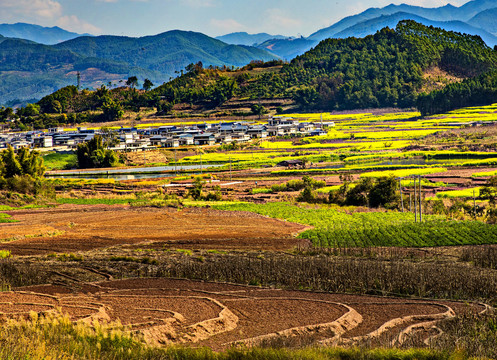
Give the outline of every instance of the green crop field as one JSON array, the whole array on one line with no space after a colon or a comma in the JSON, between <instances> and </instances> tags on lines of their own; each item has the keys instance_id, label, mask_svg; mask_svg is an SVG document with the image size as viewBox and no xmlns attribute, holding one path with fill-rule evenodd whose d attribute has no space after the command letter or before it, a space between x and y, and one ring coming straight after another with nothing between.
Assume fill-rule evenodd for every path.
<instances>
[{"instance_id":1,"label":"green crop field","mask_svg":"<svg viewBox=\"0 0 497 360\"><path fill-rule=\"evenodd\" d=\"M303 207L285 203L269 203L265 204L236 204L212 205L215 209L237 211L248 211L275 218L313 226L315 228L301 233L298 237L309 240L317 247L377 247L381 246L406 247L421 247L490 244L497 243L497 227L477 221L462 221L448 220L442 216L426 215L422 223L415 223L413 213L387 212L358 212L346 213L335 208L319 207Z\"/></svg>"}]
</instances>

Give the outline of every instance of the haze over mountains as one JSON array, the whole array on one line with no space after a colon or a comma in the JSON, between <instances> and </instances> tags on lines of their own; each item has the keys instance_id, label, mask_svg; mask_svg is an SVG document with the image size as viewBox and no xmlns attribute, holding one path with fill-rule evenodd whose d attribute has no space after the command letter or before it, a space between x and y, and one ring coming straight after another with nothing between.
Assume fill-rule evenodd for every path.
<instances>
[{"instance_id":1,"label":"haze over mountains","mask_svg":"<svg viewBox=\"0 0 497 360\"><path fill-rule=\"evenodd\" d=\"M58 27L44 27L37 25L22 23L17 23L15 24L0 24L0 34L6 37L15 38L19 38L33 41L41 44L50 45L73 39L80 36L88 35L90 34L80 34L67 31Z\"/></svg>"},{"instance_id":2,"label":"haze over mountains","mask_svg":"<svg viewBox=\"0 0 497 360\"><path fill-rule=\"evenodd\" d=\"M331 38L362 37L373 34L385 27L394 28L400 20L413 20L428 26L440 27L450 31L479 35L490 46L497 46L497 2L493 0L475 0L458 7L449 4L445 6L436 8L428 8L403 4L399 5L392 4L382 8L371 8L359 14L347 17L328 27L317 31L306 38L294 39L283 39L279 37L267 38L263 41L254 45L260 48L269 50L284 59L289 60L307 51L324 39ZM235 44L240 41L236 36L231 37L227 35L222 37L226 41Z\"/></svg>"},{"instance_id":3,"label":"haze over mountains","mask_svg":"<svg viewBox=\"0 0 497 360\"><path fill-rule=\"evenodd\" d=\"M401 20L410 19L425 25L431 25L458 32L478 35L490 46L497 45L497 2L493 0L473 0L460 7L449 5L437 8L428 8L406 5L390 5L383 8L371 8L359 14L347 17L329 27L317 31L306 38L302 37L294 38L263 33L251 35L247 33L234 33L221 36L215 39L200 33L181 31L170 31L157 35L138 38L118 36L81 36L56 27L48 28L27 24L0 24L0 76L0 104L16 99L37 99L63 86L76 83L76 73L80 71L83 87L93 88L109 82L119 85L122 80L134 75L141 79L148 78L158 85L176 76L187 64L201 62L206 66L242 66L253 60L267 61L277 58L289 60L304 53L326 38L362 37L374 33L387 26L393 28Z\"/></svg>"}]
</instances>

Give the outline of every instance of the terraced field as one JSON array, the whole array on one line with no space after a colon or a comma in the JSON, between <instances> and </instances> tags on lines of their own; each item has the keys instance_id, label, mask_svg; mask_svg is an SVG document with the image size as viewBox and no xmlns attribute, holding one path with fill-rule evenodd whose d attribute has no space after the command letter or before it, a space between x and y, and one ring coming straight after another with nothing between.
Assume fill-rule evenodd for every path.
<instances>
[{"instance_id":1,"label":"terraced field","mask_svg":"<svg viewBox=\"0 0 497 360\"><path fill-rule=\"evenodd\" d=\"M441 334L436 322L461 314L486 312L488 308L484 305L442 301L407 300L377 297L290 291L216 283L169 279L131 279L118 281L114 280L95 283L79 283L77 289L65 286L34 286L0 294L0 315L7 318L27 317L30 311L41 313L54 311L58 306L74 320L91 323L95 320L111 322L119 320L133 332L139 331L147 342L154 344L194 344L220 350L237 344L251 346L280 341L306 342L324 345L355 344L387 337L395 344L400 344L412 336L420 337L427 341L432 337Z\"/></svg>"}]
</instances>

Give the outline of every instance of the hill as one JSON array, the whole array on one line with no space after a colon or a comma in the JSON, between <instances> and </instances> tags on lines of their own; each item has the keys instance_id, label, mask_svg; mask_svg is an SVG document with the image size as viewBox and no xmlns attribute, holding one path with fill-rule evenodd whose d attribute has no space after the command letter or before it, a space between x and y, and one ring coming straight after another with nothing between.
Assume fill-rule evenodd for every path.
<instances>
[{"instance_id":1,"label":"hill","mask_svg":"<svg viewBox=\"0 0 497 360\"><path fill-rule=\"evenodd\" d=\"M286 39L287 37L280 35L273 35L265 33L251 34L246 33L248 32L237 32L215 37L219 40L229 44L237 45L256 46L268 40L275 39Z\"/></svg>"},{"instance_id":2,"label":"hill","mask_svg":"<svg viewBox=\"0 0 497 360\"><path fill-rule=\"evenodd\" d=\"M55 44L88 34L80 34L67 31L58 27L43 27L38 25L23 23L18 23L14 24L0 24L0 34L6 37L17 38L29 40L42 44L49 45Z\"/></svg>"},{"instance_id":3,"label":"hill","mask_svg":"<svg viewBox=\"0 0 497 360\"><path fill-rule=\"evenodd\" d=\"M206 66L242 66L253 60L267 61L277 57L266 51L252 47L231 45L222 42L199 33L176 31L172 31L160 35L137 38L111 36L81 37L51 46L39 44L31 41L4 37L0 38L0 81L2 85L0 92L0 103L5 103L11 100L40 98L64 86L76 84L76 73L81 72L82 87L95 88L112 81L116 84L130 76L136 76L141 79L147 78L156 83L162 83L175 76L190 63L202 62Z\"/></svg>"},{"instance_id":4,"label":"hill","mask_svg":"<svg viewBox=\"0 0 497 360\"><path fill-rule=\"evenodd\" d=\"M479 37L447 31L438 28L428 27L413 21L401 21L394 31L387 28L365 38L329 39L323 41L313 49L282 66L280 70L271 72L261 69L260 73L247 73L246 69L233 72L210 73L205 71L191 72L153 91L169 104L186 103L215 107L225 102L240 99L251 100L253 104L261 103L261 100L292 99L300 109L322 111L385 107L414 107L419 94L442 88L451 83L478 76L497 69L497 52L488 47Z\"/></svg>"}]
</instances>

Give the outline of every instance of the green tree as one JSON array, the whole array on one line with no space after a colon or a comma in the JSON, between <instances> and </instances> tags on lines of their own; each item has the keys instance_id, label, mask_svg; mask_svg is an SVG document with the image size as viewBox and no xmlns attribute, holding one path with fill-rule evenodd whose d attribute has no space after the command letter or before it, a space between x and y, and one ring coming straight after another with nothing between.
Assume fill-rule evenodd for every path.
<instances>
[{"instance_id":1,"label":"green tree","mask_svg":"<svg viewBox=\"0 0 497 360\"><path fill-rule=\"evenodd\" d=\"M495 206L497 203L497 176L493 176L488 179L486 183L480 190L480 198L485 199L489 201L490 205Z\"/></svg>"},{"instance_id":2,"label":"green tree","mask_svg":"<svg viewBox=\"0 0 497 360\"><path fill-rule=\"evenodd\" d=\"M203 192L202 192L205 182L201 177L197 177L193 183L193 188L190 189L188 193L194 200L199 200L202 198Z\"/></svg>"},{"instance_id":3,"label":"green tree","mask_svg":"<svg viewBox=\"0 0 497 360\"><path fill-rule=\"evenodd\" d=\"M268 112L267 111L265 107L259 104L252 104L251 106L251 110L254 115L258 115L260 119L260 117L264 114Z\"/></svg>"},{"instance_id":4,"label":"green tree","mask_svg":"<svg viewBox=\"0 0 497 360\"><path fill-rule=\"evenodd\" d=\"M143 88L145 91L149 91L154 85L149 79L145 79L143 84Z\"/></svg>"},{"instance_id":5,"label":"green tree","mask_svg":"<svg viewBox=\"0 0 497 360\"><path fill-rule=\"evenodd\" d=\"M133 88L131 89L135 89L138 85L138 78L136 76L132 76L127 79L126 84L127 86Z\"/></svg>"},{"instance_id":6,"label":"green tree","mask_svg":"<svg viewBox=\"0 0 497 360\"><path fill-rule=\"evenodd\" d=\"M13 149L9 144L8 148L0 153L1 169L1 176L4 178L11 178L17 176L23 176L27 175L33 178L38 178L44 176L45 168L43 164L43 159L37 151L31 151L27 148L22 148L18 150L17 155Z\"/></svg>"},{"instance_id":7,"label":"green tree","mask_svg":"<svg viewBox=\"0 0 497 360\"><path fill-rule=\"evenodd\" d=\"M101 108L103 112L102 115L102 120L105 121L115 121L121 118L124 114L124 112L121 105L117 102L108 97L106 97L103 104Z\"/></svg>"},{"instance_id":8,"label":"green tree","mask_svg":"<svg viewBox=\"0 0 497 360\"><path fill-rule=\"evenodd\" d=\"M382 177L378 179L372 188L369 193L369 202L370 206L375 208L380 206L389 207L393 205L393 204L398 198L397 194L398 182L395 177L391 176L392 177Z\"/></svg>"},{"instance_id":9,"label":"green tree","mask_svg":"<svg viewBox=\"0 0 497 360\"><path fill-rule=\"evenodd\" d=\"M78 166L80 168L91 168L110 167L117 166L119 162L119 159L116 153L113 151L105 148L102 136L97 135L89 141L84 143L78 144L76 154L77 154Z\"/></svg>"},{"instance_id":10,"label":"green tree","mask_svg":"<svg viewBox=\"0 0 497 360\"><path fill-rule=\"evenodd\" d=\"M16 176L22 175L22 167L18 160L13 148L9 144L8 148L1 153L2 169L2 176L5 178L10 178Z\"/></svg>"}]
</instances>

